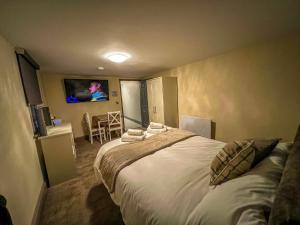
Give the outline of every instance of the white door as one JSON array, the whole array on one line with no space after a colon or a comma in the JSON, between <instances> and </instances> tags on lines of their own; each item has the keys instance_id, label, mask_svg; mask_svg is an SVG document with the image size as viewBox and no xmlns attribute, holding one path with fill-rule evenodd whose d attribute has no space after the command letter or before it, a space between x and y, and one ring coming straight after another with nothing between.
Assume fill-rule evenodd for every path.
<instances>
[{"instance_id":1,"label":"white door","mask_svg":"<svg viewBox=\"0 0 300 225\"><path fill-rule=\"evenodd\" d=\"M147 80L147 85L148 101L149 117L150 121L155 122L164 123L164 110L163 99L163 95L162 78L160 77L161 78L150 79L152 80Z\"/></svg>"}]
</instances>

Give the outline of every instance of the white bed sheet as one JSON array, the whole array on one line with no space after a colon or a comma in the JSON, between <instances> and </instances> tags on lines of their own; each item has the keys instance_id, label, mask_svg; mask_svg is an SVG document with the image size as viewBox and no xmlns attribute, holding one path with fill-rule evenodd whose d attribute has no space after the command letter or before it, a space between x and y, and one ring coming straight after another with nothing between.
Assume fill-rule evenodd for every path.
<instances>
[{"instance_id":1,"label":"white bed sheet","mask_svg":"<svg viewBox=\"0 0 300 225\"><path fill-rule=\"evenodd\" d=\"M259 205L259 209L263 209L273 203L275 189L278 184L284 164L284 154L287 155L286 146L282 146L269 157L258 165L254 171L249 172L248 176L252 174L251 179L241 177L225 183L215 188L209 187L210 171L209 166L214 156L224 147L225 143L202 137L196 136L175 144L171 146L139 160L121 170L117 178L115 192L111 195L114 202L120 206L121 211L125 224L130 225L181 225L185 224L192 225L201 224L206 225L261 224L265 224L260 210L253 209L253 203ZM106 144L99 151L95 163L95 167L98 171L100 160L104 153L116 145L124 144L119 139ZM262 166L270 159L272 163L267 166ZM257 187L252 193L251 187ZM248 198L252 200L247 204ZM250 219L253 223L247 223ZM270 171L269 165L273 166Z\"/></svg>"},{"instance_id":2,"label":"white bed sheet","mask_svg":"<svg viewBox=\"0 0 300 225\"><path fill-rule=\"evenodd\" d=\"M122 143L121 138L119 138L102 145L98 152L94 163L94 167L95 175L98 180L98 181L102 182L102 178L101 173L99 169L101 160L104 154L108 151L114 147L125 144L127 144L130 142L123 142ZM111 196L116 205L120 205L119 200L115 197L114 193L111 194ZM154 135L155 134L147 133L146 131L146 135L145 138L148 138Z\"/></svg>"},{"instance_id":3,"label":"white bed sheet","mask_svg":"<svg viewBox=\"0 0 300 225\"><path fill-rule=\"evenodd\" d=\"M182 225L187 219L190 213L201 201L204 196L208 191L209 175L209 166L212 159L223 147L225 143L197 136L175 144L171 146L139 160L121 170L117 178L115 191L112 196L114 202L120 206L124 222L131 225L152 224L170 224L174 225L178 224ZM118 144L124 144L116 139L113 143L109 143L101 148L98 154L95 164L97 169L99 164L102 156L109 148Z\"/></svg>"}]
</instances>

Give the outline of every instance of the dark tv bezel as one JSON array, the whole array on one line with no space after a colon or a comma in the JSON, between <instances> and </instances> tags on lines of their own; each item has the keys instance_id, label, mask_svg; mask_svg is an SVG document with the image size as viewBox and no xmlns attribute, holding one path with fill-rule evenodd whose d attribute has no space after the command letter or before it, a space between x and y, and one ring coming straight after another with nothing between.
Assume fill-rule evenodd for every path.
<instances>
[{"instance_id":1,"label":"dark tv bezel","mask_svg":"<svg viewBox=\"0 0 300 225\"><path fill-rule=\"evenodd\" d=\"M67 104L71 104L86 103L99 103L106 102L110 101L109 84L109 80L107 79L73 79L65 78L63 79L64 81L64 87L65 97L65 101ZM66 80L70 80L83 81L81 80L86 81L86 80L91 81L107 81L108 95L107 100L103 101L87 101L71 102L67 102L66 84Z\"/></svg>"}]
</instances>

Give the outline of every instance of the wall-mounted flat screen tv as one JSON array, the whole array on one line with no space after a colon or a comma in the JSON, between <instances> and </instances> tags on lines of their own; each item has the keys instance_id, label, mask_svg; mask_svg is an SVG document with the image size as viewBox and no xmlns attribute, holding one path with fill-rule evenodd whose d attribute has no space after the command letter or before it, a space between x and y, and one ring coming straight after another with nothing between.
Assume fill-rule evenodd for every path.
<instances>
[{"instance_id":1,"label":"wall-mounted flat screen tv","mask_svg":"<svg viewBox=\"0 0 300 225\"><path fill-rule=\"evenodd\" d=\"M78 79L64 79L65 90L66 94L66 102L69 103L91 102L99 102L108 101L109 99L109 93L108 80L98 80Z\"/></svg>"}]
</instances>

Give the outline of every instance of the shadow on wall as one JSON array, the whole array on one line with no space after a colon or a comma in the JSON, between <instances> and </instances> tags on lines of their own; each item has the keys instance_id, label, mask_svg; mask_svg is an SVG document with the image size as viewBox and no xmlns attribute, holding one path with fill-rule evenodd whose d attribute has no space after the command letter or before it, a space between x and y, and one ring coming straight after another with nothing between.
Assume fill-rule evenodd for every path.
<instances>
[{"instance_id":1,"label":"shadow on wall","mask_svg":"<svg viewBox=\"0 0 300 225\"><path fill-rule=\"evenodd\" d=\"M84 136L86 139L89 135L89 130L87 122L83 114L81 122L81 126L83 130Z\"/></svg>"},{"instance_id":2,"label":"shadow on wall","mask_svg":"<svg viewBox=\"0 0 300 225\"><path fill-rule=\"evenodd\" d=\"M89 134L89 130L87 122L85 118L84 117L83 115L81 122L81 125L83 129L84 134L87 135Z\"/></svg>"},{"instance_id":3,"label":"shadow on wall","mask_svg":"<svg viewBox=\"0 0 300 225\"><path fill-rule=\"evenodd\" d=\"M211 139L215 139L216 135L216 123L217 122L213 121L211 123Z\"/></svg>"}]
</instances>

